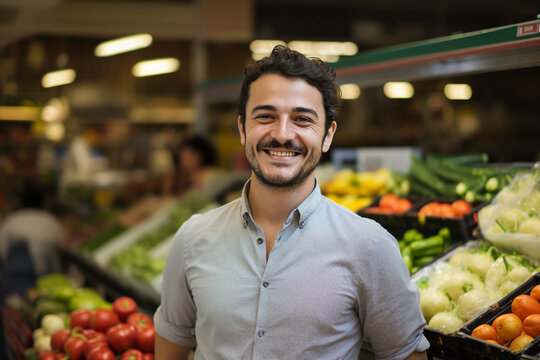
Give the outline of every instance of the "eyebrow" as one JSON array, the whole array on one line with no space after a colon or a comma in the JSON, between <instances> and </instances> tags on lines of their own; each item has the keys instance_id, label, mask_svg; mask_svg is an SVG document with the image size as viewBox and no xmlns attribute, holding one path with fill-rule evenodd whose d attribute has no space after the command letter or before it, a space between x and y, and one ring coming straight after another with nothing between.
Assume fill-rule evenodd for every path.
<instances>
[{"instance_id":1,"label":"eyebrow","mask_svg":"<svg viewBox=\"0 0 540 360\"><path fill-rule=\"evenodd\" d=\"M298 113L308 113L318 118L318 115L316 111L310 108L302 107L295 107L294 109L293 107L293 112ZM275 111L277 110L275 106L271 105L259 105L257 106L256 106L252 109L251 114L255 113L256 111L263 110Z\"/></svg>"}]
</instances>

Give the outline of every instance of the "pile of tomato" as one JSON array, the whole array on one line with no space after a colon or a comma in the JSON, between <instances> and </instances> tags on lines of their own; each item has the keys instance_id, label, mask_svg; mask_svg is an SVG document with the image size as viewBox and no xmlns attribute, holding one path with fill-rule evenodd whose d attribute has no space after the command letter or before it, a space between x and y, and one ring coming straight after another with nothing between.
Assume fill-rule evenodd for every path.
<instances>
[{"instance_id":1,"label":"pile of tomato","mask_svg":"<svg viewBox=\"0 0 540 360\"><path fill-rule=\"evenodd\" d=\"M39 360L67 359L108 360L153 360L155 331L151 317L138 311L137 303L131 298L124 296L116 299L112 305L112 310L101 308L92 310L84 309L77 309L69 314L70 327L55 332L51 338L51 351L39 354Z\"/></svg>"},{"instance_id":2,"label":"pile of tomato","mask_svg":"<svg viewBox=\"0 0 540 360\"><path fill-rule=\"evenodd\" d=\"M402 214L412 208L412 204L411 201L405 198L401 198L394 194L391 193L384 195L379 199L378 206L371 206L363 210L368 213L395 214Z\"/></svg>"},{"instance_id":3,"label":"pile of tomato","mask_svg":"<svg viewBox=\"0 0 540 360\"><path fill-rule=\"evenodd\" d=\"M448 218L459 218L466 214L470 213L472 211L472 207L470 203L464 200L456 200L450 203L439 202L437 201L432 201L421 207L419 211L418 210L418 215L429 216L441 217Z\"/></svg>"},{"instance_id":4,"label":"pile of tomato","mask_svg":"<svg viewBox=\"0 0 540 360\"><path fill-rule=\"evenodd\" d=\"M511 312L503 314L495 318L492 324L483 324L478 326L472 331L471 336L484 340L487 342L507 347L514 351L518 352L540 335L540 285L536 285L531 291L529 295L525 294L517 296L512 302L511 307Z\"/></svg>"}]
</instances>

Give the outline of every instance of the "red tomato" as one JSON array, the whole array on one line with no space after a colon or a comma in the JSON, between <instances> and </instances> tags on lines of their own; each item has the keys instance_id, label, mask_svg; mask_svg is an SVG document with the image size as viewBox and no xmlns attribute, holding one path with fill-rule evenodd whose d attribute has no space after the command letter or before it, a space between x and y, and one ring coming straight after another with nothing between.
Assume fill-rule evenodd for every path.
<instances>
[{"instance_id":1,"label":"red tomato","mask_svg":"<svg viewBox=\"0 0 540 360\"><path fill-rule=\"evenodd\" d=\"M540 303L534 298L532 296L523 294L516 297L512 302L511 308L512 312L518 316L523 321L528 315L533 314L540 314Z\"/></svg>"},{"instance_id":2,"label":"red tomato","mask_svg":"<svg viewBox=\"0 0 540 360\"><path fill-rule=\"evenodd\" d=\"M51 337L51 349L55 351L63 351L64 349L64 345L66 341L71 335L71 330L69 329L63 329L55 332Z\"/></svg>"},{"instance_id":3,"label":"red tomato","mask_svg":"<svg viewBox=\"0 0 540 360\"><path fill-rule=\"evenodd\" d=\"M127 317L131 314L137 311L137 305L135 301L131 298L126 296L123 296L118 298L113 302L112 307L113 305L113 310L118 316L121 321L126 321Z\"/></svg>"},{"instance_id":4,"label":"red tomato","mask_svg":"<svg viewBox=\"0 0 540 360\"><path fill-rule=\"evenodd\" d=\"M51 351L47 351L40 354L39 353L38 360L56 360L56 358L55 354Z\"/></svg>"},{"instance_id":5,"label":"red tomato","mask_svg":"<svg viewBox=\"0 0 540 360\"><path fill-rule=\"evenodd\" d=\"M142 359L143 360L154 360L154 354L152 353L144 353Z\"/></svg>"},{"instance_id":6,"label":"red tomato","mask_svg":"<svg viewBox=\"0 0 540 360\"><path fill-rule=\"evenodd\" d=\"M136 347L140 350L144 352L152 353L154 350L155 334L156 334L155 330L153 326L152 326L138 332L136 338Z\"/></svg>"},{"instance_id":7,"label":"red tomato","mask_svg":"<svg viewBox=\"0 0 540 360\"><path fill-rule=\"evenodd\" d=\"M126 351L122 354L122 355L120 360L142 360L143 358L143 353L139 350L135 349L131 349Z\"/></svg>"},{"instance_id":8,"label":"red tomato","mask_svg":"<svg viewBox=\"0 0 540 360\"><path fill-rule=\"evenodd\" d=\"M456 217L456 214L454 209L451 204L443 203L441 204L440 204L438 209L439 213L438 216L446 218L452 218Z\"/></svg>"},{"instance_id":9,"label":"red tomato","mask_svg":"<svg viewBox=\"0 0 540 360\"><path fill-rule=\"evenodd\" d=\"M463 200L457 200L452 203L452 206L455 212L457 217L460 217L471 212L472 211L472 207L471 206L467 201Z\"/></svg>"},{"instance_id":10,"label":"red tomato","mask_svg":"<svg viewBox=\"0 0 540 360\"><path fill-rule=\"evenodd\" d=\"M89 328L92 315L91 311L87 309L78 309L73 311L70 315L70 326L71 328L78 327L85 329Z\"/></svg>"},{"instance_id":11,"label":"red tomato","mask_svg":"<svg viewBox=\"0 0 540 360\"><path fill-rule=\"evenodd\" d=\"M82 358L87 342L80 337L76 336L70 336L66 341L64 345L64 352L68 355L70 359L76 360Z\"/></svg>"},{"instance_id":12,"label":"red tomato","mask_svg":"<svg viewBox=\"0 0 540 360\"><path fill-rule=\"evenodd\" d=\"M104 348L99 348L95 349L88 354L87 359L88 360L116 360L116 357L113 351L107 347L102 347Z\"/></svg>"},{"instance_id":13,"label":"red tomato","mask_svg":"<svg viewBox=\"0 0 540 360\"><path fill-rule=\"evenodd\" d=\"M399 199L395 208L394 211L397 214L401 214L407 211L412 208L412 203L407 199Z\"/></svg>"},{"instance_id":14,"label":"red tomato","mask_svg":"<svg viewBox=\"0 0 540 360\"><path fill-rule=\"evenodd\" d=\"M530 297L531 296L536 299L536 300L540 302L540 284L535 286L534 286L530 293Z\"/></svg>"},{"instance_id":15,"label":"red tomato","mask_svg":"<svg viewBox=\"0 0 540 360\"><path fill-rule=\"evenodd\" d=\"M153 326L153 320L149 316L145 314L140 312L136 312L128 316L127 320L126 322L131 325L135 327L137 332L147 328L151 326Z\"/></svg>"},{"instance_id":16,"label":"red tomato","mask_svg":"<svg viewBox=\"0 0 540 360\"><path fill-rule=\"evenodd\" d=\"M114 326L109 329L106 334L108 343L109 343L112 349L118 352L123 351L131 347L135 344L136 336L137 333L135 327L129 324L123 323Z\"/></svg>"},{"instance_id":17,"label":"red tomato","mask_svg":"<svg viewBox=\"0 0 540 360\"><path fill-rule=\"evenodd\" d=\"M105 333L110 328L120 322L116 314L112 310L104 309L100 308L93 311L92 316L90 323L91 328L98 331Z\"/></svg>"},{"instance_id":18,"label":"red tomato","mask_svg":"<svg viewBox=\"0 0 540 360\"><path fill-rule=\"evenodd\" d=\"M394 194L386 194L381 197L379 201L379 207L389 209L393 212L397 208L399 200L399 197Z\"/></svg>"},{"instance_id":19,"label":"red tomato","mask_svg":"<svg viewBox=\"0 0 540 360\"><path fill-rule=\"evenodd\" d=\"M534 338L540 336L540 314L531 314L524 319L522 328L524 332L528 335L532 336Z\"/></svg>"},{"instance_id":20,"label":"red tomato","mask_svg":"<svg viewBox=\"0 0 540 360\"><path fill-rule=\"evenodd\" d=\"M109 345L106 338L97 337L91 339L87 341L87 344L84 351L84 358L88 358L90 354L94 351L98 349L105 348L109 348Z\"/></svg>"},{"instance_id":21,"label":"red tomato","mask_svg":"<svg viewBox=\"0 0 540 360\"><path fill-rule=\"evenodd\" d=\"M84 336L87 340L96 339L96 338L99 339L106 340L106 335L102 332L97 331L93 329L82 329L79 333Z\"/></svg>"}]
</instances>

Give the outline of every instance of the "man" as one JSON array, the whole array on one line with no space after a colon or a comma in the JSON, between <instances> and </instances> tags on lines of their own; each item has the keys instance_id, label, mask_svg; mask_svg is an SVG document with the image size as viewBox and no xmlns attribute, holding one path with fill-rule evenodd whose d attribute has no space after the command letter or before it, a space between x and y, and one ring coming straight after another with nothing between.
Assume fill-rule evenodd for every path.
<instances>
[{"instance_id":1,"label":"man","mask_svg":"<svg viewBox=\"0 0 540 360\"><path fill-rule=\"evenodd\" d=\"M321 60L306 58L297 52L278 45L270 56L247 67L240 97L238 126L246 157L252 169L252 177L246 184L241 198L203 215L194 216L180 228L172 245L163 276L162 303L155 315L157 359L182 359L197 345L195 359L358 359L363 339L371 344L377 357L383 359L424 359L429 344L422 334L425 323L419 309L418 290L411 282L395 239L373 221L362 218L322 196L313 172L324 152L328 151L337 127L335 120L339 107L339 90L335 84L335 72Z\"/></svg>"}]
</instances>

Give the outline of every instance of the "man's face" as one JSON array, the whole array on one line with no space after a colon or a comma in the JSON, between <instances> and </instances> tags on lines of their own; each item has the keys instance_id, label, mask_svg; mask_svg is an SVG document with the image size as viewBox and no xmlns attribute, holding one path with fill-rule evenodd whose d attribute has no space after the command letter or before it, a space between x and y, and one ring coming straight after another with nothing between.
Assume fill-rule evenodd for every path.
<instances>
[{"instance_id":1,"label":"man's face","mask_svg":"<svg viewBox=\"0 0 540 360\"><path fill-rule=\"evenodd\" d=\"M328 151L336 128L336 122L332 123L329 130L325 134L325 115L322 96L318 89L300 78L288 78L274 74L264 74L251 84L246 109L245 130L239 116L238 121L239 130L246 157L253 172L262 183L276 187L292 187L302 182L307 178L312 176L313 171L319 162L323 151Z\"/></svg>"}]
</instances>

